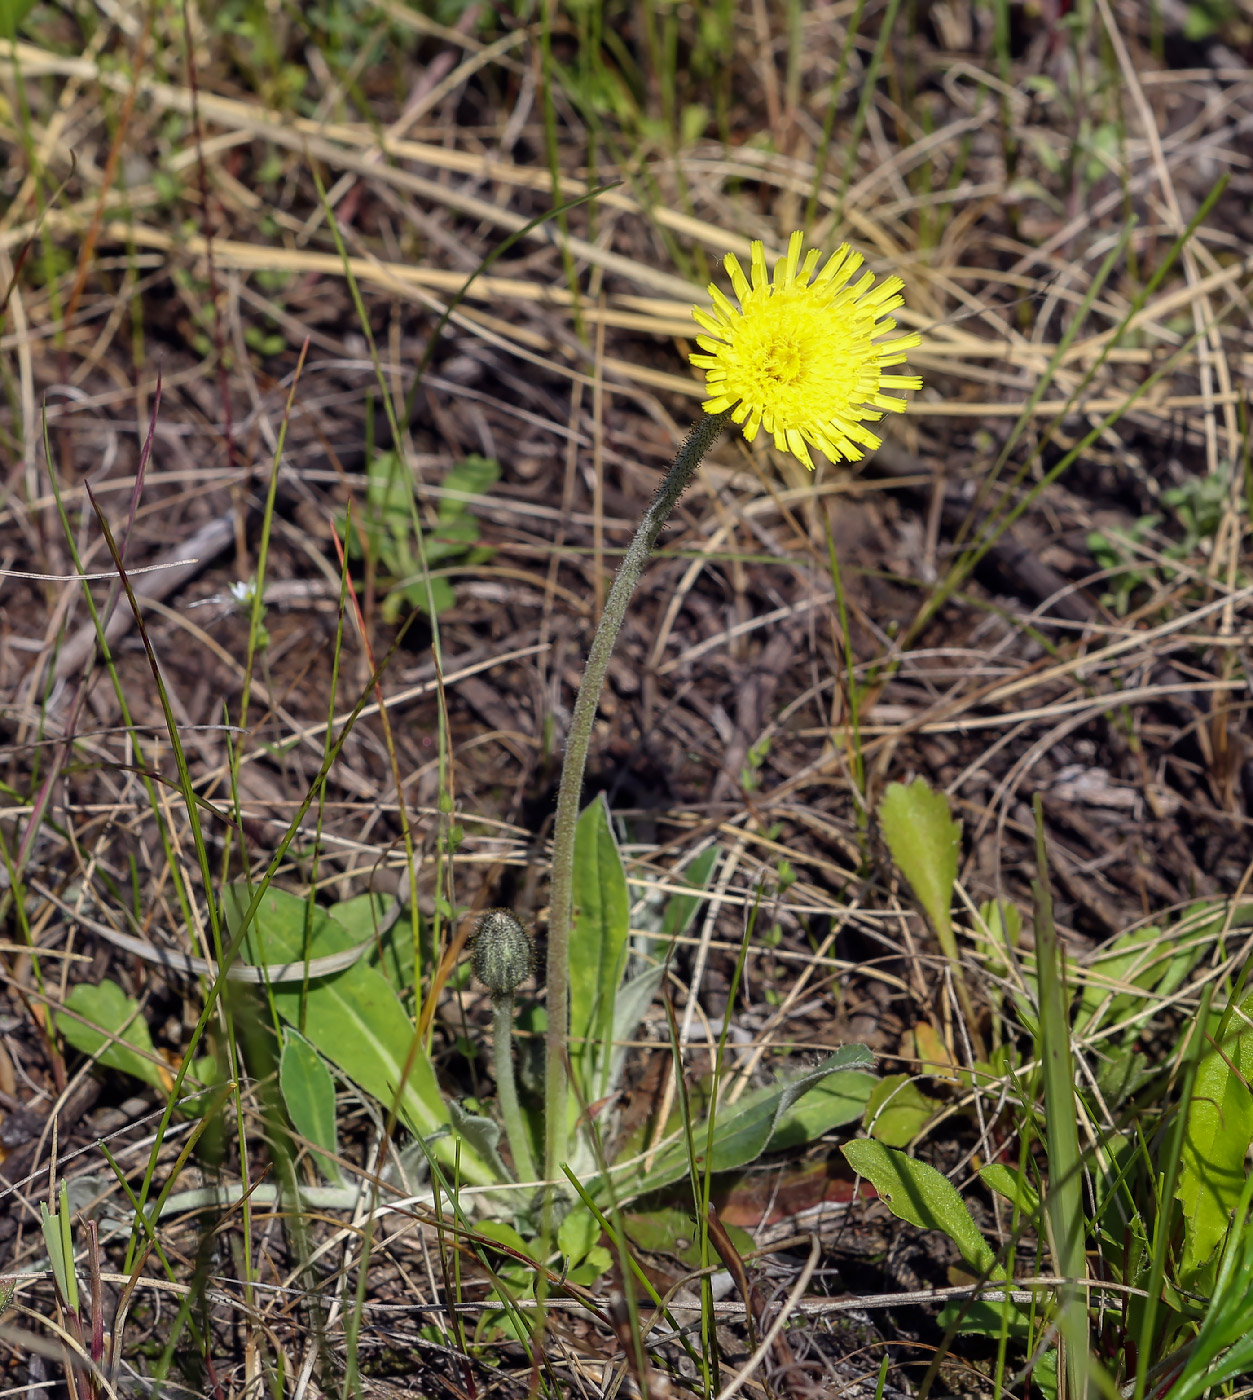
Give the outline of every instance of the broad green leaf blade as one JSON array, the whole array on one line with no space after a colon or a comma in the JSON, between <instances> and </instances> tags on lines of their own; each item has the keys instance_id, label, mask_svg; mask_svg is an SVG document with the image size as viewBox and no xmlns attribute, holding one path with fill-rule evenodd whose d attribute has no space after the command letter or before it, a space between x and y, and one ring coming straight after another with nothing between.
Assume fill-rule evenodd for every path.
<instances>
[{"instance_id":1,"label":"broad green leaf blade","mask_svg":"<svg viewBox=\"0 0 1253 1400\"><path fill-rule=\"evenodd\" d=\"M116 982L107 979L99 984L80 984L71 989L65 1003L66 1010L85 1020L63 1014L56 1016L56 1027L74 1048L92 1057L102 1066L121 1071L163 1092L169 1089L173 1077L157 1061L148 1026L139 1012L139 1003L128 996ZM110 1044L110 1035L121 1037Z\"/></svg>"},{"instance_id":2,"label":"broad green leaf blade","mask_svg":"<svg viewBox=\"0 0 1253 1400\"><path fill-rule=\"evenodd\" d=\"M339 1152L334 1081L322 1058L308 1041L289 1026L284 1026L279 1071L280 1090L294 1129L309 1143L320 1171L331 1185L342 1184L342 1175L334 1159Z\"/></svg>"},{"instance_id":3,"label":"broad green leaf blade","mask_svg":"<svg viewBox=\"0 0 1253 1400\"><path fill-rule=\"evenodd\" d=\"M847 1070L834 1073L813 1086L781 1116L769 1143L771 1153L817 1141L825 1134L862 1117L867 1101L879 1080L872 1074L859 1070Z\"/></svg>"},{"instance_id":4,"label":"broad green leaf blade","mask_svg":"<svg viewBox=\"0 0 1253 1400\"><path fill-rule=\"evenodd\" d=\"M451 468L444 479L443 490L471 495L485 495L498 481L500 474L500 463L495 459L485 458L476 454L471 454ZM441 523L446 525L468 513L468 502L444 495L439 501L438 510Z\"/></svg>"},{"instance_id":5,"label":"broad green leaf blade","mask_svg":"<svg viewBox=\"0 0 1253 1400\"><path fill-rule=\"evenodd\" d=\"M979 1168L979 1175L984 1182L1013 1205L1027 1221L1033 1218L1040 1207L1040 1198L1034 1187L1018 1168L1000 1163L992 1163Z\"/></svg>"},{"instance_id":6,"label":"broad green leaf blade","mask_svg":"<svg viewBox=\"0 0 1253 1400\"><path fill-rule=\"evenodd\" d=\"M599 1241L602 1231L599 1221L586 1206L577 1206L563 1218L558 1231L558 1247L569 1264L574 1265L582 1261Z\"/></svg>"},{"instance_id":7,"label":"broad green leaf blade","mask_svg":"<svg viewBox=\"0 0 1253 1400\"><path fill-rule=\"evenodd\" d=\"M1253 1315L1253 1235L1248 1214L1253 1187L1253 1177L1245 1185L1212 1288L1206 1291L1209 1299L1198 1334L1176 1354L1185 1360L1169 1392L1172 1400L1198 1400L1202 1396L1218 1394L1229 1381L1246 1378L1253 1363L1253 1338L1250 1334L1249 1320Z\"/></svg>"},{"instance_id":8,"label":"broad green leaf blade","mask_svg":"<svg viewBox=\"0 0 1253 1400\"><path fill-rule=\"evenodd\" d=\"M954 960L958 954L952 929L951 904L960 851L961 823L952 819L946 794L935 791L920 777L907 787L899 783L890 783L879 806L879 824L897 867L904 875L927 914L946 955Z\"/></svg>"},{"instance_id":9,"label":"broad green leaf blade","mask_svg":"<svg viewBox=\"0 0 1253 1400\"><path fill-rule=\"evenodd\" d=\"M839 1071L866 1070L875 1062L871 1052L862 1045L849 1045L835 1052L823 1063L803 1075L747 1094L736 1104L721 1107L715 1116L713 1150L709 1168L714 1172L731 1171L747 1165L772 1146L776 1131L787 1124L789 1112L807 1093ZM662 1149L650 1170L641 1174L637 1164L629 1164L623 1173L613 1173L616 1192L634 1196L665 1186L687 1175L690 1166L686 1141L680 1141ZM705 1146L708 1139L707 1120L693 1126L698 1171L705 1168ZM592 1186L593 1195L604 1186L603 1181Z\"/></svg>"},{"instance_id":10,"label":"broad green leaf blade","mask_svg":"<svg viewBox=\"0 0 1253 1400\"><path fill-rule=\"evenodd\" d=\"M431 1063L422 1046L414 1047L415 1027L386 978L362 959L340 973L309 982L306 999L300 982L272 985L267 991L281 1019L297 1028L329 1060L365 1092L387 1107L395 1101L398 1113L411 1131L423 1138L446 1133L450 1119ZM245 957L256 965L298 961L352 948L354 936L317 906L310 907L306 900L270 887L243 942ZM224 892L223 907L232 935L236 933L252 898L248 887L236 883ZM470 1184L487 1185L497 1180L488 1166L467 1146L460 1153L461 1178ZM432 1145L432 1152L447 1166L453 1161L452 1141L444 1135Z\"/></svg>"},{"instance_id":11,"label":"broad green leaf blade","mask_svg":"<svg viewBox=\"0 0 1253 1400\"><path fill-rule=\"evenodd\" d=\"M368 962L379 969L406 1005L415 983L413 931L408 908L402 911L395 898L375 892L336 903L326 908L327 915L351 934L354 943L359 945L368 940L371 944L365 956ZM424 943L423 958L427 956Z\"/></svg>"},{"instance_id":12,"label":"broad green leaf blade","mask_svg":"<svg viewBox=\"0 0 1253 1400\"><path fill-rule=\"evenodd\" d=\"M354 897L337 903L326 909L327 916L349 932L352 945L359 945L367 939L379 937L396 921L396 900L394 896L373 892Z\"/></svg>"},{"instance_id":13,"label":"broad green leaf blade","mask_svg":"<svg viewBox=\"0 0 1253 1400\"><path fill-rule=\"evenodd\" d=\"M1225 1030L1220 1023L1220 1013L1215 1013L1212 1033L1216 1041L1200 1060L1190 1103L1177 1191L1185 1219L1185 1248L1181 1272L1192 1273L1204 1265L1228 1229L1231 1215L1245 1184L1245 1159L1253 1139L1253 1096L1248 1085L1253 1081L1253 994L1227 1016Z\"/></svg>"},{"instance_id":14,"label":"broad green leaf blade","mask_svg":"<svg viewBox=\"0 0 1253 1400\"><path fill-rule=\"evenodd\" d=\"M660 1206L654 1209L638 1213L624 1213L623 1220L627 1234L633 1244L648 1252L669 1255L694 1271L701 1268L700 1230L692 1212L668 1206ZM741 1256L749 1254L757 1247L753 1236L741 1227L729 1222L725 1218L720 1222Z\"/></svg>"},{"instance_id":15,"label":"broad green leaf blade","mask_svg":"<svg viewBox=\"0 0 1253 1400\"><path fill-rule=\"evenodd\" d=\"M597 1100L606 1093L612 1054L614 1005L625 966L629 931L629 896L622 860L612 829L607 802L602 793L580 814L576 832L574 887L575 918L569 953L571 1025L570 1055L576 1081L587 1103Z\"/></svg>"},{"instance_id":16,"label":"broad green leaf blade","mask_svg":"<svg viewBox=\"0 0 1253 1400\"><path fill-rule=\"evenodd\" d=\"M1003 1276L1003 1270L997 1268L994 1252L975 1224L968 1209L951 1183L937 1170L881 1143L863 1139L844 1144L841 1149L851 1166L874 1186L880 1198L896 1216L920 1228L940 1230L956 1244L964 1261L982 1277Z\"/></svg>"},{"instance_id":17,"label":"broad green leaf blade","mask_svg":"<svg viewBox=\"0 0 1253 1400\"><path fill-rule=\"evenodd\" d=\"M878 1141L892 1147L903 1147L910 1143L942 1109L942 1104L924 1094L912 1077L905 1073L885 1077L878 1081L865 1107L864 1124L867 1132Z\"/></svg>"},{"instance_id":18,"label":"broad green leaf blade","mask_svg":"<svg viewBox=\"0 0 1253 1400\"><path fill-rule=\"evenodd\" d=\"M711 1166L713 1171L733 1170L751 1163L767 1149L785 1114L811 1090L838 1070L870 1067L874 1058L865 1046L844 1046L820 1065L799 1077L746 1094L738 1103L717 1112ZM696 1140L703 1150L697 1153L697 1164L703 1167L704 1134L700 1132Z\"/></svg>"}]
</instances>

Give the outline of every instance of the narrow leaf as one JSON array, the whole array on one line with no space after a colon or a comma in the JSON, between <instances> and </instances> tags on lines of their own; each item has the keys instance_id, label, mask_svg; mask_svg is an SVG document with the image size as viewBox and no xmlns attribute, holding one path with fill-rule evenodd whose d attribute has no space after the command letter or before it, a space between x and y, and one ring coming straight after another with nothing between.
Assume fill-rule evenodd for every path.
<instances>
[{"instance_id":1,"label":"narrow leaf","mask_svg":"<svg viewBox=\"0 0 1253 1400\"><path fill-rule=\"evenodd\" d=\"M1079 1117L1075 1097L1075 1073L1068 1017L1069 991L1065 983L1066 957L1056 931L1045 843L1042 800L1037 792L1034 799L1038 877L1033 886L1039 1004L1037 1055L1042 1065L1045 1109L1044 1125L1049 1176L1044 1218L1057 1274L1073 1281L1086 1276L1085 1221L1078 1128ZM1060 1322L1067 1387L1074 1400L1087 1400L1090 1374L1089 1319L1083 1295L1076 1283L1059 1288Z\"/></svg>"},{"instance_id":2,"label":"narrow leaf","mask_svg":"<svg viewBox=\"0 0 1253 1400\"><path fill-rule=\"evenodd\" d=\"M774 1144L775 1132L784 1128L790 1146L796 1128L787 1126L789 1113L809 1092L838 1072L869 1069L873 1064L873 1054L862 1045L843 1046L820 1065L802 1076L748 1093L737 1104L719 1107L715 1118L713 1149L709 1168L714 1172L735 1170L748 1165ZM627 1191L632 1197L669 1184L689 1174L688 1146L683 1140L664 1149L646 1175L629 1165L623 1173L614 1172L614 1185L619 1195ZM706 1121L693 1126L698 1171L705 1167L705 1147L708 1137ZM598 1182L592 1193L603 1192L604 1182Z\"/></svg>"},{"instance_id":3,"label":"narrow leaf","mask_svg":"<svg viewBox=\"0 0 1253 1400\"><path fill-rule=\"evenodd\" d=\"M21 24L34 6L35 0L0 0L0 38L14 39Z\"/></svg>"},{"instance_id":4,"label":"narrow leaf","mask_svg":"<svg viewBox=\"0 0 1253 1400\"><path fill-rule=\"evenodd\" d=\"M319 1169L332 1185L341 1185L342 1175L334 1159L339 1152L334 1081L323 1060L309 1042L288 1026L284 1027L279 1072L280 1087L288 1114L295 1129L310 1145Z\"/></svg>"},{"instance_id":5,"label":"narrow leaf","mask_svg":"<svg viewBox=\"0 0 1253 1400\"><path fill-rule=\"evenodd\" d=\"M606 1092L612 1053L614 1005L625 967L629 930L629 896L622 859L612 829L607 802L602 793L580 814L576 834L574 881L575 921L570 944L569 967L571 1022L570 1056L575 1075L586 1101L595 1101Z\"/></svg>"},{"instance_id":6,"label":"narrow leaf","mask_svg":"<svg viewBox=\"0 0 1253 1400\"><path fill-rule=\"evenodd\" d=\"M618 1086L625 1063L629 1041L634 1037L665 975L665 964L659 964L646 970L622 985L615 999L609 1074L605 1090L607 1094Z\"/></svg>"},{"instance_id":7,"label":"narrow leaf","mask_svg":"<svg viewBox=\"0 0 1253 1400\"><path fill-rule=\"evenodd\" d=\"M704 850L683 872L683 882L693 888L693 893L676 894L669 899L666 905L663 918L663 928L671 937L685 935L691 926L701 905L703 893L707 890L721 853L721 847L714 845Z\"/></svg>"}]
</instances>

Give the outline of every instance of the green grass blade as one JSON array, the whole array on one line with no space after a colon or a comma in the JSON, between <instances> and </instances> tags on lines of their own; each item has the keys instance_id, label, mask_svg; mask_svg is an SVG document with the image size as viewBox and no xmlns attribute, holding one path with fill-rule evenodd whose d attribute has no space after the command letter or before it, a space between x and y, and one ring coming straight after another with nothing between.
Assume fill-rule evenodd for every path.
<instances>
[{"instance_id":1,"label":"green grass blade","mask_svg":"<svg viewBox=\"0 0 1253 1400\"><path fill-rule=\"evenodd\" d=\"M1074 1074L1062 953L1056 935L1044 837L1042 801L1037 792L1035 802L1038 879L1034 882L1036 946L1040 997L1038 1055L1043 1068L1045 1107L1045 1134L1050 1186L1046 1198L1046 1223L1057 1273L1069 1280L1086 1279L1085 1225ZM1091 1373L1085 1288L1071 1281L1059 1289L1061 1334L1063 1338L1070 1400L1087 1400Z\"/></svg>"}]
</instances>

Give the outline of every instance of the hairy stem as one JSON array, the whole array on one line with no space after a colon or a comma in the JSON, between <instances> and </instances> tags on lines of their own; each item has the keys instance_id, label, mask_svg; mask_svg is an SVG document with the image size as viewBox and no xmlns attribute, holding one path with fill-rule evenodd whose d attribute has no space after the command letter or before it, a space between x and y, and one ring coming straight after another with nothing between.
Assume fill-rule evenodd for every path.
<instances>
[{"instance_id":1,"label":"hairy stem","mask_svg":"<svg viewBox=\"0 0 1253 1400\"><path fill-rule=\"evenodd\" d=\"M573 917L573 884L576 826L591 734L607 669L630 599L666 521L705 456L731 418L728 412L701 418L688 435L624 555L610 591L589 654L571 718L560 782L554 828L546 982L548 1015L545 1075L545 1177L551 1184L560 1180L568 1152L567 1038L569 1025L568 960Z\"/></svg>"},{"instance_id":2,"label":"hairy stem","mask_svg":"<svg viewBox=\"0 0 1253 1400\"><path fill-rule=\"evenodd\" d=\"M497 1101L504 1124L519 1181L536 1181L536 1168L528 1129L521 1110L516 1087L513 1059L513 1034L514 1000L512 994L493 996L493 1050L497 1089Z\"/></svg>"}]
</instances>

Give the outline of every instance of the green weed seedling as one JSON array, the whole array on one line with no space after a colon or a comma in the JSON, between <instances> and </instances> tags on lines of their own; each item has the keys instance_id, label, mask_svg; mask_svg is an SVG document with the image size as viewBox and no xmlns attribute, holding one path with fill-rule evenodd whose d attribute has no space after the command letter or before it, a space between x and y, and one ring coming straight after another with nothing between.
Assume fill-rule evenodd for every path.
<instances>
[{"instance_id":1,"label":"green weed seedling","mask_svg":"<svg viewBox=\"0 0 1253 1400\"><path fill-rule=\"evenodd\" d=\"M1136 546L1146 542L1162 521L1160 514L1148 514L1137 519L1128 531L1092 531L1087 538L1088 548L1098 566L1108 574L1106 591L1101 594L1101 603L1123 617L1130 609L1133 595L1158 580L1157 570L1145 560Z\"/></svg>"},{"instance_id":2,"label":"green weed seedling","mask_svg":"<svg viewBox=\"0 0 1253 1400\"><path fill-rule=\"evenodd\" d=\"M475 950L472 966L492 998L497 1111L448 1096L435 1070L429 1021L418 1021L426 961L415 947L409 985L400 951L372 956L391 910L371 899L328 908L275 887L272 880L367 701L364 693L332 743L329 724L321 769L260 881L220 885L213 872L174 709L154 657L151 664L176 762L214 942L221 962L193 1037L196 1044L228 979L243 1053L277 1120L281 1107L330 1185L313 1189L298 1182L284 1130L270 1138L276 1182L247 1183L227 1192L162 1193L155 1212L245 1201L244 1215L264 1200L358 1209L360 1191L336 1182L340 1160L334 1089L336 1072L411 1137L429 1176L428 1201L471 1246L494 1280L506 1317L519 1321L509 1293L525 1279L500 1277L487 1255L484 1240L535 1281L540 1298L553 1280L600 1277L607 1261L599 1236L613 1232L624 1276L632 1264L616 1224L623 1202L688 1178L698 1207L703 1270L709 1265L708 1213L711 1175L743 1169L776 1145L793 1147L857 1117L870 1094L873 1057L863 1045L849 1045L787 1078L724 1096L721 1069L728 1027L724 1025L714 1077L699 1115L686 1094L677 1028L669 1005L682 1123L639 1157L621 1154L615 1113L628 1049L666 974L666 962L631 944L629 892L623 862L604 797L579 810L594 722L614 645L637 584L671 513L723 431L739 423L750 442L765 413L776 422L775 434L812 471L810 448L854 460L876 439L861 424L908 407L895 391L919 390L921 377L897 372L921 341L918 331L883 340L897 325L891 314L903 301L900 279L850 281L862 261L846 244L822 261L797 229L774 273L777 298L750 297L743 268L729 254L726 265L744 313L728 320L725 297L693 315L706 332L694 357L721 406L696 420L627 547L601 613L569 724L553 826L547 948L544 1088L540 1103L518 1094L513 1048L515 1005L532 967L527 932L509 911L490 911L477 936L507 942ZM368 454L364 520L348 531L347 554L366 560L368 582L385 577L384 620L395 621L405 609L427 612L438 664L438 614L455 600L448 574L487 558L469 502L496 484L498 463L474 456L454 467L443 483L433 522L420 517L408 463L400 450ZM801 342L794 354L847 357L876 407L852 404L822 376L798 376L796 393L777 402L766 350L783 332ZM316 168L312 170L370 349L394 443L403 438L342 239ZM239 730L246 730L265 580L265 547L259 552ZM114 1054L136 1014L123 998L95 1051ZM355 1384L357 1308L347 1338L345 1395ZM447 822L436 845L441 859L452 856L461 828ZM767 279L764 244L755 242L750 263L755 286ZM267 542L277 486L280 437L267 499L263 538ZM685 891L673 927L685 929L700 903ZM724 383L729 366L740 376L746 354L758 361L743 386ZM470 1216L494 1218L495 1239L473 1233ZM245 0L232 12L246 27L259 12ZM455 812L451 784L440 790L441 816ZM753 925L750 919L731 994L732 1003ZM441 717L441 783L450 754ZM122 554L97 510L119 572ZM363 1259L370 1253L374 1212L364 1226ZM436 925L456 915L448 891ZM303 1213L290 1210L300 1252ZM143 1186L145 1200L158 1159L153 1152ZM412 942L422 943L415 909Z\"/></svg>"},{"instance_id":3,"label":"green weed seedling","mask_svg":"<svg viewBox=\"0 0 1253 1400\"><path fill-rule=\"evenodd\" d=\"M279 1027L279 1050L267 1050L255 1073L277 1062L279 1088L288 1119L327 1185L302 1189L311 1204L352 1206L359 1192L342 1174L335 1083L338 1077L394 1114L414 1145L401 1153L413 1176L483 1189L460 1197L458 1208L476 1214L487 1235L515 1251L499 1271L501 1288L519 1297L533 1289L542 1254L534 1188L520 1189L516 1171L524 1154L514 1147L512 1168L502 1154L502 1142L541 1144L544 1106L524 1075L504 1137L496 1111L446 1095L416 1024L412 1000L414 961L407 920L398 920L395 901L371 894L326 907L270 886L245 932L241 922L253 899L249 885L228 885L220 901L229 935L242 937L242 960L263 973L256 984L234 984L237 996L255 1000L249 1023ZM570 1132L570 1169L587 1191L587 1204L566 1202L549 1267L573 1283L598 1278L608 1266L596 1214L687 1177L694 1157L700 1172L740 1170L771 1149L793 1148L860 1117L874 1083L871 1054L861 1046L846 1047L800 1075L749 1091L729 1107L709 1100L703 1120L674 1127L642 1166L636 1145L619 1141L613 1108L626 1064L627 1050L662 983L665 962L631 951L628 880L605 802L599 797L580 816L576 846L576 927L571 949L571 1082L565 1106ZM70 1043L108 1065L166 1092L172 1076L154 1051L137 1003L112 984L76 988L57 1025ZM698 858L691 893L674 894L660 912L658 938L681 935L696 917L719 853L714 849ZM502 1055L511 1052L511 1028L498 1022L497 1074L503 1088ZM166 1211L203 1204L203 1192L170 1196ZM207 1085L221 1078L211 1056L195 1066ZM252 1200L273 1199L278 1187L256 1187ZM507 1307L496 1321L507 1330L517 1322ZM327 958L335 970L320 974L319 961ZM522 1004L518 1020L535 1009Z\"/></svg>"},{"instance_id":4,"label":"green weed seedling","mask_svg":"<svg viewBox=\"0 0 1253 1400\"><path fill-rule=\"evenodd\" d=\"M1147 587L1161 587L1170 570L1170 562L1188 563L1213 540L1219 528L1230 490L1231 468L1217 473L1195 476L1161 493L1160 502L1171 511L1179 537L1153 554L1166 562L1160 566L1146 556L1145 549L1167 517L1157 512L1138 517L1127 531L1091 531L1087 539L1088 549L1101 569L1109 572L1101 602L1122 617L1131 609L1134 597Z\"/></svg>"},{"instance_id":5,"label":"green weed seedling","mask_svg":"<svg viewBox=\"0 0 1253 1400\"><path fill-rule=\"evenodd\" d=\"M41 1228L53 1278L54 1290L67 1333L77 1344L73 1351L64 1345L66 1376L75 1378L76 1386L70 1392L91 1400L114 1394L104 1371L113 1367L106 1343L103 1290L100 1285L100 1254L95 1221L87 1220L83 1231L90 1278L88 1297L79 1287L69 1191L64 1178L60 1185L58 1209L50 1211L46 1203L40 1203ZM12 1299L13 1286L6 1281L4 1306ZM111 1343L116 1346L120 1338L114 1336Z\"/></svg>"},{"instance_id":6,"label":"green weed seedling","mask_svg":"<svg viewBox=\"0 0 1253 1400\"><path fill-rule=\"evenodd\" d=\"M1199 902L1168 923L1131 929L1082 962L1064 949L1053 933L1041 849L1034 947L1022 946L1022 914L1011 904L985 904L977 913L996 1018L1016 1022L1032 1039L1026 1060L1012 1038L959 1079L1008 1078L1016 1108L1020 1163L987 1162L978 1176L1011 1210L1010 1247L1000 1255L983 1236L952 1184L932 1167L897 1149L923 1132L935 1107L905 1075L888 1076L874 1085L863 1120L871 1138L846 1144L843 1154L899 1218L950 1237L966 1268L993 1289L1013 1276L1013 1252L1024 1235L1052 1253L1051 1270L1066 1280L1096 1277L1129 1290L1114 1323L1094 1328L1094 1300L1065 1287L952 1302L940 1316L944 1327L997 1340L1003 1370L1010 1349L1026 1358L1023 1371L1047 1398L1058 1392L1058 1358L1049 1329L1060 1328L1069 1387L1109 1381L1132 1393L1140 1357L1149 1381L1185 1366L1199 1395L1204 1389L1192 1357L1204 1337L1223 1375L1246 1339L1229 1327L1232 1311L1252 1296L1246 1160L1253 1143L1253 999L1229 985L1227 1008L1202 1016L1184 1050L1180 1075L1151 1066L1139 1042L1158 1009L1186 985L1202 958L1234 930L1253 922L1253 907ZM951 911L959 833L942 796L917 783L888 789L880 822L895 858L952 957L958 951ZM1221 1294L1229 1311L1217 1325L1204 1301ZM1077 1123L1090 1125L1081 1144Z\"/></svg>"},{"instance_id":7,"label":"green weed seedling","mask_svg":"<svg viewBox=\"0 0 1253 1400\"><path fill-rule=\"evenodd\" d=\"M473 454L451 468L443 482L436 523L416 540L417 518L414 510L413 483L404 456L390 450L372 455L367 466L366 502L363 516L349 536L349 556L370 559L385 579L388 590L382 603L382 617L391 624L412 608L440 615L455 604L454 590L445 573L433 572L437 563L449 568L466 569L491 558L491 548L479 544L479 524L469 509L469 499L487 493L499 478L499 463Z\"/></svg>"},{"instance_id":8,"label":"green weed seedling","mask_svg":"<svg viewBox=\"0 0 1253 1400\"><path fill-rule=\"evenodd\" d=\"M109 978L99 983L81 983L72 988L66 998L63 1010L55 1015L56 1028L72 1047L93 1058L100 1067L114 1069L137 1079L164 1094L173 1084L173 1074L155 1049L139 1003ZM198 1057L192 1067L192 1078L204 1086L211 1086L221 1082L221 1074L214 1055ZM196 1101L194 1096L183 1108L192 1111Z\"/></svg>"}]
</instances>

